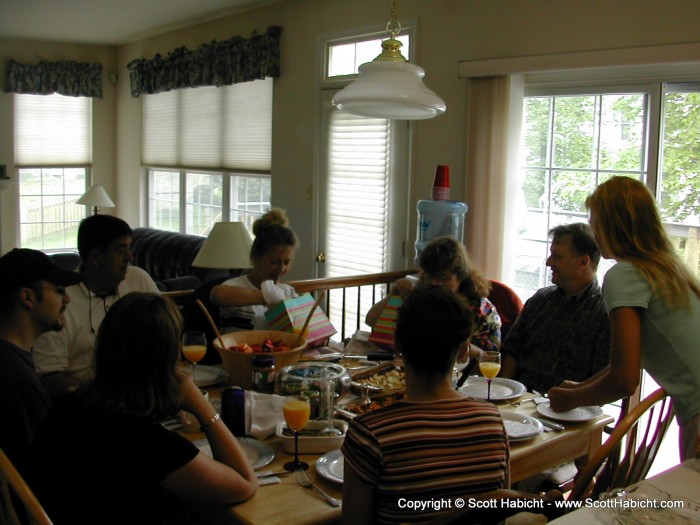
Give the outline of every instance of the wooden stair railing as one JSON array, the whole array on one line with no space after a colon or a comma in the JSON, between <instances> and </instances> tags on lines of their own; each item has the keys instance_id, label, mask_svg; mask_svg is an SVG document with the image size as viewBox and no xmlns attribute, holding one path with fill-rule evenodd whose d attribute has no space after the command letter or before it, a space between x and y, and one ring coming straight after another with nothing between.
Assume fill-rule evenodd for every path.
<instances>
[{"instance_id":1,"label":"wooden stair railing","mask_svg":"<svg viewBox=\"0 0 700 525\"><path fill-rule=\"evenodd\" d=\"M364 318L369 307L384 297L384 293L388 292L389 285L395 281L408 275L418 273L418 269L410 269L371 274L302 280L286 282L300 294L308 292L315 296L322 291L327 291L323 309L331 319L341 340L351 337L364 323Z\"/></svg>"}]
</instances>

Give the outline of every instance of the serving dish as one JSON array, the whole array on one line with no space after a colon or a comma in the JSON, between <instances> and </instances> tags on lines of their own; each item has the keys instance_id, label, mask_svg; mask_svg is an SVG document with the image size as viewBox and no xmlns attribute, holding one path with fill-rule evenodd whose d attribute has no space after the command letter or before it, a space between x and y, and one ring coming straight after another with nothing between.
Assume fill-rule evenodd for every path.
<instances>
[{"instance_id":1,"label":"serving dish","mask_svg":"<svg viewBox=\"0 0 700 525\"><path fill-rule=\"evenodd\" d=\"M395 392L370 396L368 404L363 404L360 399L336 404L336 410L337 414L347 419L352 419L358 415L387 406L403 398L405 394L402 390Z\"/></svg>"},{"instance_id":2,"label":"serving dish","mask_svg":"<svg viewBox=\"0 0 700 525\"><path fill-rule=\"evenodd\" d=\"M392 363L385 363L371 369L357 372L352 375L351 386L360 391L365 388L374 393L385 393L405 390L405 374L403 368Z\"/></svg>"},{"instance_id":3,"label":"serving dish","mask_svg":"<svg viewBox=\"0 0 700 525\"><path fill-rule=\"evenodd\" d=\"M322 436L310 434L310 433L317 432L329 424L327 420L315 420L309 421L299 434L298 440L299 454L316 454L328 452L340 448L344 440L348 427L348 422L338 419L332 419L331 421L334 427L342 431L341 436ZM275 434L281 441L283 450L288 453L294 454L294 439L293 434L285 432L286 428L286 422L279 422L276 428Z\"/></svg>"}]
</instances>

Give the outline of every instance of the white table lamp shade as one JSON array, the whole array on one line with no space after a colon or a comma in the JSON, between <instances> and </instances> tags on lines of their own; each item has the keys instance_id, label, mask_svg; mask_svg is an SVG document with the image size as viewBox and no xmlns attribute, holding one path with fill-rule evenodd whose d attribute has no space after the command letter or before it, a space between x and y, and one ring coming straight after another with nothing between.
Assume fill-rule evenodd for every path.
<instances>
[{"instance_id":1,"label":"white table lamp shade","mask_svg":"<svg viewBox=\"0 0 700 525\"><path fill-rule=\"evenodd\" d=\"M238 269L250 267L250 250L252 246L252 239L244 223L240 222L220 222L215 224L192 264L195 267L223 269Z\"/></svg>"}]
</instances>

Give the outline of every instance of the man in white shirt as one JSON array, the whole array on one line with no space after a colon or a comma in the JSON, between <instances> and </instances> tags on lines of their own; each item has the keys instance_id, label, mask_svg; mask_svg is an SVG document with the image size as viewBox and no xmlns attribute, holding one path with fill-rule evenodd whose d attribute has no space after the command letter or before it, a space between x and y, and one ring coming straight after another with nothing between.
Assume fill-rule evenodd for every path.
<instances>
[{"instance_id":1,"label":"man in white shirt","mask_svg":"<svg viewBox=\"0 0 700 525\"><path fill-rule=\"evenodd\" d=\"M33 352L35 365L52 397L57 398L69 391L77 389L93 377L93 356L95 339L100 325L110 307L121 297L130 292L160 292L151 278L143 269L130 265L133 259L131 251L132 230L126 222L116 217L107 215L94 215L81 221L78 232L78 248L82 261L78 271L83 275L83 283L66 288L71 300L64 313L65 327L64 331L44 334L34 343Z\"/></svg>"}]
</instances>

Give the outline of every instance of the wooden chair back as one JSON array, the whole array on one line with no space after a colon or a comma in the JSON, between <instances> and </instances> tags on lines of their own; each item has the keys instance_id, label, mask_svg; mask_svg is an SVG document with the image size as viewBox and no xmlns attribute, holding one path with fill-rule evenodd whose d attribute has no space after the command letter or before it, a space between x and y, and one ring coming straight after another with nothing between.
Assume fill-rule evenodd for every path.
<instances>
[{"instance_id":1,"label":"wooden chair back","mask_svg":"<svg viewBox=\"0 0 700 525\"><path fill-rule=\"evenodd\" d=\"M30 524L43 525L52 525L52 522L30 488L4 452L0 448L0 500L2 504L0 510L0 525L24 525L24 521L20 519L20 515L27 516ZM24 512L15 508L15 504L22 504Z\"/></svg>"},{"instance_id":2,"label":"wooden chair back","mask_svg":"<svg viewBox=\"0 0 700 525\"><path fill-rule=\"evenodd\" d=\"M588 498L596 499L601 494L613 488L629 486L645 478L653 462L673 416L672 403L664 389L658 389L631 409L620 420L609 437L579 474L568 498L569 501L582 501Z\"/></svg>"}]
</instances>

